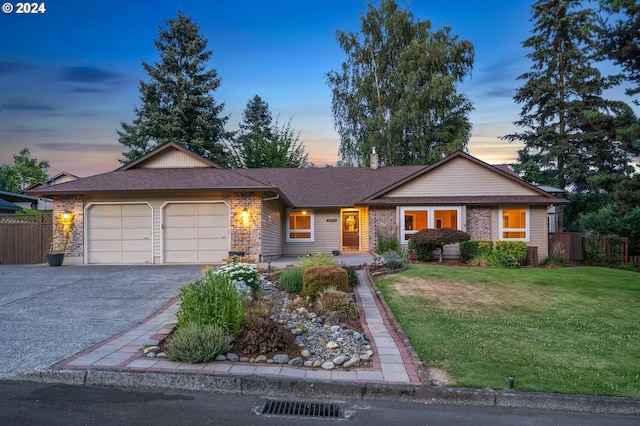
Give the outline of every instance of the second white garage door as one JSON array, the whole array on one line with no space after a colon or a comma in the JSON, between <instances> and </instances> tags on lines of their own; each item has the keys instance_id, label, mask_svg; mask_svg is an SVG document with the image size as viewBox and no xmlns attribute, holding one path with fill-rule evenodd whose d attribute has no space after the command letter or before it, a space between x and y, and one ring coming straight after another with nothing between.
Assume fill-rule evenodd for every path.
<instances>
[{"instance_id":1,"label":"second white garage door","mask_svg":"<svg viewBox=\"0 0 640 426\"><path fill-rule=\"evenodd\" d=\"M170 203L165 205L163 209L163 239L164 263L219 263L228 256L229 244L229 208L224 202L215 202L213 203Z\"/></svg>"}]
</instances>

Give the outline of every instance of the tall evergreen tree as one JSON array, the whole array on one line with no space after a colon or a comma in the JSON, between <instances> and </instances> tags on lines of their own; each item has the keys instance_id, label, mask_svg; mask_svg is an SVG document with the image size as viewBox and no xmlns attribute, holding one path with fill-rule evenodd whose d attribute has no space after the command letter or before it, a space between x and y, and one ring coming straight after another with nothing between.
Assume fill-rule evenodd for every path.
<instances>
[{"instance_id":1,"label":"tall evergreen tree","mask_svg":"<svg viewBox=\"0 0 640 426\"><path fill-rule=\"evenodd\" d=\"M339 153L343 165L368 165L372 148L377 148L380 165L430 164L455 151L466 149L471 129L468 117L473 105L465 95L457 92L457 86L472 70L474 55L472 44L451 34L451 28L444 27L437 31L431 31L431 21L414 20L410 11L400 9L394 0L381 0L378 9L369 1L367 13L360 18L361 28L359 33L337 31L337 41L348 57L339 71L332 71L327 74L327 81L332 90L332 106L335 126L341 137Z\"/></svg>"},{"instance_id":2,"label":"tall evergreen tree","mask_svg":"<svg viewBox=\"0 0 640 426\"><path fill-rule=\"evenodd\" d=\"M118 130L119 142L130 150L123 153L122 163L127 163L168 142L176 142L190 150L223 165L227 165L228 157L225 147L225 142L231 135L223 129L229 116L220 116L225 104L217 104L211 94L221 85L215 69L207 69L207 64L213 52L207 49L207 40L199 34L199 26L189 17L184 17L180 11L178 17L167 21L167 28L159 28L159 38L153 42L160 52L160 61L152 65L142 62L143 67L149 76L149 81L140 83L140 98L143 105L134 108L136 117L131 124L121 123L122 130Z\"/></svg>"},{"instance_id":3,"label":"tall evergreen tree","mask_svg":"<svg viewBox=\"0 0 640 426\"><path fill-rule=\"evenodd\" d=\"M602 54L622 66L628 81L634 85L625 91L632 96L640 93L640 3L636 0L601 0L602 9L607 17L602 24L603 30L600 37ZM620 14L620 19L614 19L611 14ZM635 104L640 103L636 98Z\"/></svg>"},{"instance_id":4,"label":"tall evergreen tree","mask_svg":"<svg viewBox=\"0 0 640 426\"><path fill-rule=\"evenodd\" d=\"M292 129L290 120L286 125L280 126L278 122L272 123L272 117L268 104L257 95L247 103L243 115L243 120L239 125L240 131L232 144L232 165L239 168L277 168L281 167L290 168L304 167L308 165L308 155L305 151L303 142L299 141L299 134Z\"/></svg>"},{"instance_id":5,"label":"tall evergreen tree","mask_svg":"<svg viewBox=\"0 0 640 426\"><path fill-rule=\"evenodd\" d=\"M533 35L522 44L533 51L526 56L533 61L532 70L519 77L525 84L517 90L514 101L523 105L519 119L514 124L526 130L503 137L510 141L523 141L525 146L519 153L519 163L515 168L527 180L533 183L554 183L563 188L569 186L577 190L611 190L594 185L594 178L604 174L613 175L618 174L629 175L633 170L629 163L631 153L626 149L636 137L634 129L638 124L637 118L630 107L624 102L607 100L602 97L603 91L620 83L620 76L604 77L595 65L595 12L588 8L581 9L581 2L577 0L539 0L533 6L532 18L534 22ZM544 174L532 172L536 170L544 170ZM537 181L542 175L546 181Z\"/></svg>"}]
</instances>

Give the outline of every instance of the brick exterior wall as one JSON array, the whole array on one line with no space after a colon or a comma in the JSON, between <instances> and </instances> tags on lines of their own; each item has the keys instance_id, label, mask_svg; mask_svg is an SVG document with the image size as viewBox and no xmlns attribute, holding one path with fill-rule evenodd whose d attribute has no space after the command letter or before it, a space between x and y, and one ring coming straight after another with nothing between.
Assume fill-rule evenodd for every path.
<instances>
[{"instance_id":1,"label":"brick exterior wall","mask_svg":"<svg viewBox=\"0 0 640 426\"><path fill-rule=\"evenodd\" d=\"M230 244L230 251L243 251L248 255L253 256L256 260L260 259L262 243L262 201L259 193L253 192L245 192L241 193L233 193L230 198ZM247 208L247 215L243 216L243 209Z\"/></svg>"},{"instance_id":2,"label":"brick exterior wall","mask_svg":"<svg viewBox=\"0 0 640 426\"><path fill-rule=\"evenodd\" d=\"M487 207L467 207L466 217L467 219L467 230L466 232L470 234L472 240L491 240L491 210Z\"/></svg>"},{"instance_id":3,"label":"brick exterior wall","mask_svg":"<svg viewBox=\"0 0 640 426\"><path fill-rule=\"evenodd\" d=\"M377 243L378 233L390 234L392 233L397 236L398 232L396 220L396 211L395 207L387 208L389 207L369 207L369 250L373 252L377 251Z\"/></svg>"},{"instance_id":4,"label":"brick exterior wall","mask_svg":"<svg viewBox=\"0 0 640 426\"><path fill-rule=\"evenodd\" d=\"M54 200L52 213L55 222L62 213L69 212L73 214L73 227L70 239L67 246L65 254L66 256L83 258L84 252L84 241L83 237L84 221L84 198L80 195L69 195L59 197Z\"/></svg>"}]
</instances>

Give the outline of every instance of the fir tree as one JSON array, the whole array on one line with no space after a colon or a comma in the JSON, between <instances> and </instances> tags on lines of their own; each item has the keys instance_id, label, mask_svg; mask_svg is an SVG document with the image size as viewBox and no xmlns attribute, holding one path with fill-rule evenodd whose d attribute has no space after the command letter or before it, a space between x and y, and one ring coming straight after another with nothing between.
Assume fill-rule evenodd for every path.
<instances>
[{"instance_id":1,"label":"fir tree","mask_svg":"<svg viewBox=\"0 0 640 426\"><path fill-rule=\"evenodd\" d=\"M144 62L141 64L150 77L147 82L140 81L140 98L143 105L134 108L136 117L131 124L121 123L122 130L118 130L119 142L129 149L124 155L123 163L127 163L168 142L176 142L190 150L222 165L228 165L228 155L225 149L225 142L231 135L223 129L229 117L220 115L225 104L217 104L211 94L221 85L215 69L207 69L207 64L213 52L207 49L207 40L199 34L199 26L189 17L184 17L180 11L177 18L166 22L167 28L159 28L159 38L153 42L159 51L160 61L152 65Z\"/></svg>"}]
</instances>

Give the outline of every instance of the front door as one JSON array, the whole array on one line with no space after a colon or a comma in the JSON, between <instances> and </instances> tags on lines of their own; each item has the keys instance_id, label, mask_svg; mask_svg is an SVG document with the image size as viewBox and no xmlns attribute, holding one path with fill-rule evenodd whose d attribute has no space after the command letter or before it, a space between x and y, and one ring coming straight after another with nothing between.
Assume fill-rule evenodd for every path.
<instances>
[{"instance_id":1,"label":"front door","mask_svg":"<svg viewBox=\"0 0 640 426\"><path fill-rule=\"evenodd\" d=\"M342 231L343 251L360 251L360 237L359 211L342 211Z\"/></svg>"}]
</instances>

